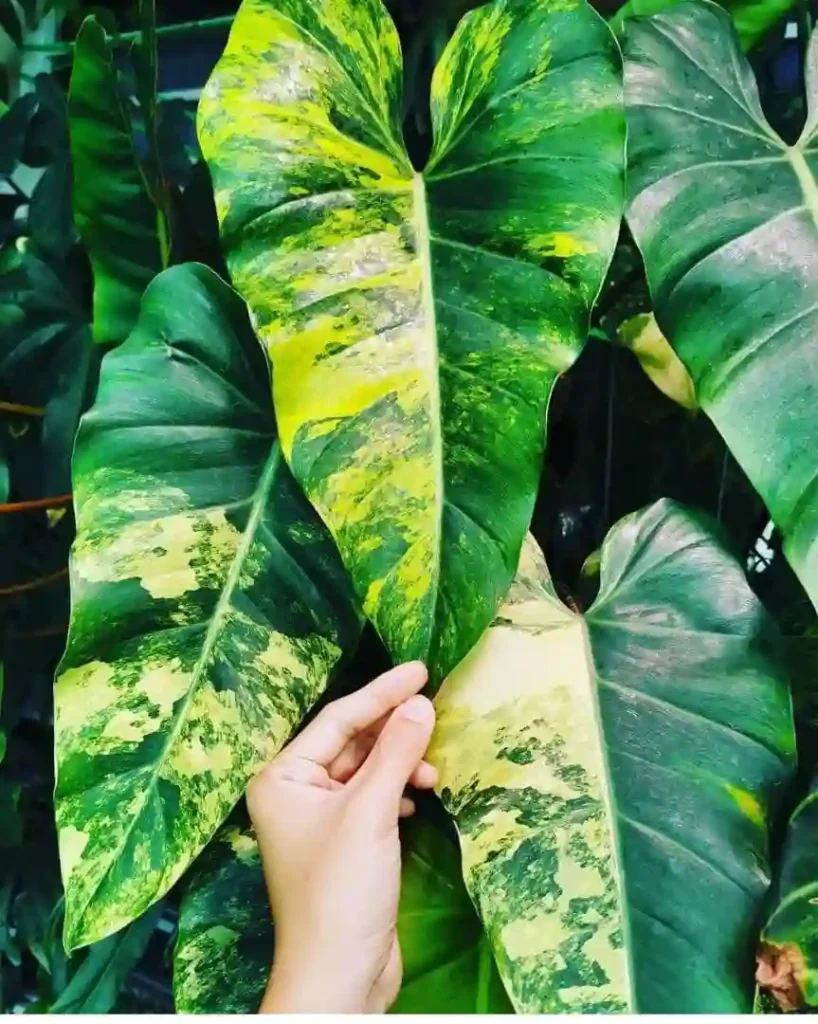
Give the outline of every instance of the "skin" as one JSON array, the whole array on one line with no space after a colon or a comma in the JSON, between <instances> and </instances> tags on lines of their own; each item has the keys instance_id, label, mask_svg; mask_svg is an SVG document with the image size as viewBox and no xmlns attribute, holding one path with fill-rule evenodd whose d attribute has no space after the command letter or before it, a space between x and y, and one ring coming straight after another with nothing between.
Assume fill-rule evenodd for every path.
<instances>
[{"instance_id":1,"label":"skin","mask_svg":"<svg viewBox=\"0 0 818 1024\"><path fill-rule=\"evenodd\" d=\"M426 668L417 661L395 667L354 694L331 704L251 782L246 798L258 839L276 931L276 955L261 1013L382 1013L392 1004L401 986L402 964L396 929L400 882L401 857L398 820L414 812L414 804L404 791L408 784L421 789L433 788L437 771L423 759L435 724L432 702L419 694L427 679Z\"/></svg>"}]
</instances>

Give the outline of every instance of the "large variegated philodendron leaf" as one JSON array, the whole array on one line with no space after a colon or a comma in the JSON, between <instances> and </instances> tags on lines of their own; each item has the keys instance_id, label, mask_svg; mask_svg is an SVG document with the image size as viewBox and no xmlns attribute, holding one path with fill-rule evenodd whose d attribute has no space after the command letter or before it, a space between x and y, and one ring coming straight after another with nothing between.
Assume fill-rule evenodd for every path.
<instances>
[{"instance_id":1,"label":"large variegated philodendron leaf","mask_svg":"<svg viewBox=\"0 0 818 1024\"><path fill-rule=\"evenodd\" d=\"M807 62L808 121L797 144L788 147L765 122L751 69L741 54L727 13L706 0L687 0L663 15L630 24L626 32L626 102L629 128L628 221L644 259L658 323L693 379L698 399L764 501L784 538L784 552L814 603L818 607L818 456L814 442L818 428L818 205L818 43L813 36Z\"/></svg>"},{"instance_id":2,"label":"large variegated philodendron leaf","mask_svg":"<svg viewBox=\"0 0 818 1024\"><path fill-rule=\"evenodd\" d=\"M237 295L204 266L189 265L166 271L147 289L138 325L125 344L104 358L97 403L82 421L75 449L74 474L78 532L71 565L73 606L68 647L56 685L57 815L66 906L65 938L68 949L94 941L125 925L169 889L218 828L258 767L277 751L323 690L334 664L358 639L359 618L331 538L294 483L277 446L264 361Z\"/></svg>"},{"instance_id":3,"label":"large variegated philodendron leaf","mask_svg":"<svg viewBox=\"0 0 818 1024\"><path fill-rule=\"evenodd\" d=\"M174 998L177 1011L187 1013L254 1013L260 1005L273 959L273 928L257 844L251 829L227 825L195 865L181 902L178 938L174 954ZM508 1013L510 1006L493 961L491 950L463 885L456 846L425 821L411 821L402 827L402 871L398 931L403 963L403 982L394 1013Z\"/></svg>"},{"instance_id":4,"label":"large variegated philodendron leaf","mask_svg":"<svg viewBox=\"0 0 818 1024\"><path fill-rule=\"evenodd\" d=\"M795 744L786 675L773 658L771 626L738 565L694 516L665 501L615 525L602 548L600 593L589 612L577 616L555 598L542 557L533 544L525 550L517 579L493 626L436 695L438 726L427 756L440 770L439 790L460 831L466 882L493 943L500 972L518 1012L742 1012L752 1008L754 951L759 915L768 887L768 823L794 766Z\"/></svg>"},{"instance_id":5,"label":"large variegated philodendron leaf","mask_svg":"<svg viewBox=\"0 0 818 1024\"><path fill-rule=\"evenodd\" d=\"M275 402L285 457L335 538L365 608L396 660L422 657L437 683L480 637L511 581L534 504L543 454L545 413L554 381L575 359L585 340L589 314L614 250L621 215L624 130L618 49L607 26L584 0L495 0L464 17L439 62L432 85L433 152L423 173L414 172L400 135L402 62L397 32L380 0L243 0L223 56L201 98L199 137L213 177L224 245L234 284L247 300L274 368Z\"/></svg>"}]
</instances>

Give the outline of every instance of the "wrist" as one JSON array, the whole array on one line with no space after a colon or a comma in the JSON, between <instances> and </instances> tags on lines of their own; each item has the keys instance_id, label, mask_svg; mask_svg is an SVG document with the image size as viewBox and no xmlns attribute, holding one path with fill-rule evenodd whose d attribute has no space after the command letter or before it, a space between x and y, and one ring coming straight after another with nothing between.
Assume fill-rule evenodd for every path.
<instances>
[{"instance_id":1,"label":"wrist","mask_svg":"<svg viewBox=\"0 0 818 1024\"><path fill-rule=\"evenodd\" d=\"M309 944L300 949L293 949L277 945L272 970L260 1011L266 1013L364 1013L371 982L367 972L358 970L342 956L322 953Z\"/></svg>"}]
</instances>

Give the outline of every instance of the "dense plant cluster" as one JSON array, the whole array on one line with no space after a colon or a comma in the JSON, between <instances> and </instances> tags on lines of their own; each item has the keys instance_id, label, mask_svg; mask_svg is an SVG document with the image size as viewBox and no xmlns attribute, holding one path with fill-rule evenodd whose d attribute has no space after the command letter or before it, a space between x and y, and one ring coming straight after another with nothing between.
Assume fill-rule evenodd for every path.
<instances>
[{"instance_id":1,"label":"dense plant cluster","mask_svg":"<svg viewBox=\"0 0 818 1024\"><path fill-rule=\"evenodd\" d=\"M120 25L108 10L30 0L0 0L0 777L0 1006L70 1012L168 1008L167 958L178 1011L253 1011L260 1001L275 944L258 853L241 799L248 780L320 706L394 660L424 659L439 720L429 753L441 780L405 830L399 931L406 972L396 1012L744 1012L818 1005L813 727L818 545L815 453L818 181L818 44L807 3L631 0L622 8L570 0L419 3L373 0L250 0L203 23L157 28L153 0L141 0ZM198 101L162 97L162 35L198 38L231 27Z\"/></svg>"}]
</instances>

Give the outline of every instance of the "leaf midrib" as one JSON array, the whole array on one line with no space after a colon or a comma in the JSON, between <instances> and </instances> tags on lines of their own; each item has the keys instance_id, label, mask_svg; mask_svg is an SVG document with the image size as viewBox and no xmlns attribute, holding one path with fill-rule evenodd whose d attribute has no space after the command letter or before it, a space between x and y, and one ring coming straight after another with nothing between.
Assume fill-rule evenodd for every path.
<instances>
[{"instance_id":1,"label":"leaf midrib","mask_svg":"<svg viewBox=\"0 0 818 1024\"><path fill-rule=\"evenodd\" d=\"M138 811L133 816L120 842L110 856L105 870L86 901L78 921L82 920L108 874L111 866L123 853L142 815L150 797L155 793L160 771L178 738L204 674L204 670L220 636L222 621L232 605L232 599L258 528L274 476L282 458L280 446L275 440L256 489L251 498L251 511L241 539L203 640L200 653L195 663L188 690L175 716L175 721L161 750L155 761L153 770L142 793Z\"/></svg>"},{"instance_id":2,"label":"leaf midrib","mask_svg":"<svg viewBox=\"0 0 818 1024\"><path fill-rule=\"evenodd\" d=\"M413 206L416 248L421 270L421 298L423 306L423 322L427 329L422 331L422 338L429 338L429 344L424 344L421 354L429 382L430 419L433 441L436 482L435 486L436 518L435 554L430 585L433 593L433 609L430 621L429 648L430 653L438 615L442 553L442 520L445 501L443 458L442 419L439 374L440 363L432 270L431 239L425 181L421 172L413 175Z\"/></svg>"}]
</instances>

